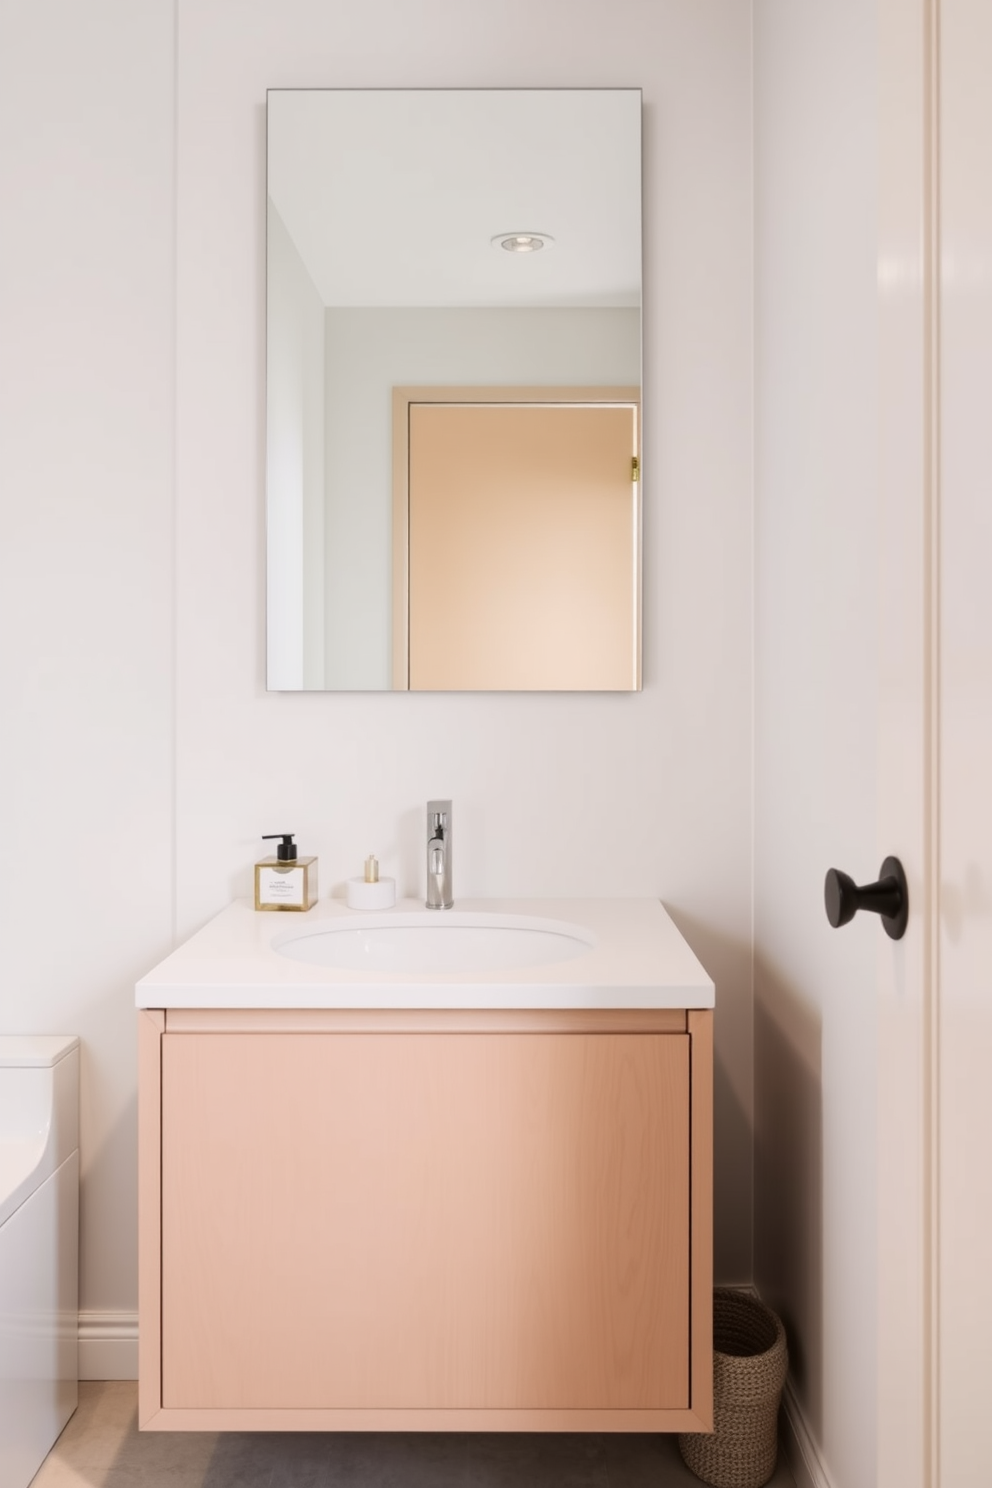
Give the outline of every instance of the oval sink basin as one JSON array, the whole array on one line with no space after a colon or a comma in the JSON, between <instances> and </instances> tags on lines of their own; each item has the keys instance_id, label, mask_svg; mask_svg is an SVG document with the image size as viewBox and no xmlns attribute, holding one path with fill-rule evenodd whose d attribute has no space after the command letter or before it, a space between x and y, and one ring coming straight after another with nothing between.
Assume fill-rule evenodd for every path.
<instances>
[{"instance_id":1,"label":"oval sink basin","mask_svg":"<svg viewBox=\"0 0 992 1488\"><path fill-rule=\"evenodd\" d=\"M335 969L403 974L484 973L491 971L551 964L576 958L588 951L593 943L578 927L538 921L521 921L511 917L460 915L456 912L438 912L445 917L434 920L421 915L408 915L372 922L348 918L284 940L272 946L282 955L296 960Z\"/></svg>"}]
</instances>

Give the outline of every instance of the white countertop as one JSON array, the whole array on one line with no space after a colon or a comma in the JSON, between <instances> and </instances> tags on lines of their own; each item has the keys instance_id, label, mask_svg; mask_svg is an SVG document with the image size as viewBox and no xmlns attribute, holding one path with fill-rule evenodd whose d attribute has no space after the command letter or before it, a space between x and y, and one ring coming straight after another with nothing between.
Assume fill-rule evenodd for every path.
<instances>
[{"instance_id":1,"label":"white countertop","mask_svg":"<svg viewBox=\"0 0 992 1488\"><path fill-rule=\"evenodd\" d=\"M328 897L305 913L257 912L247 899L232 903L136 984L136 1005L140 1008L444 1008L508 1009L573 1008L713 1008L715 986L659 902L651 899L528 900L524 899L457 900L452 911L428 911L420 900L402 900L391 910L359 913ZM442 922L466 925L493 918L559 932L571 932L589 945L581 954L549 964L455 972L407 972L339 969L305 963L279 953L275 946L289 939L353 927L362 930L398 923L432 928Z\"/></svg>"}]
</instances>

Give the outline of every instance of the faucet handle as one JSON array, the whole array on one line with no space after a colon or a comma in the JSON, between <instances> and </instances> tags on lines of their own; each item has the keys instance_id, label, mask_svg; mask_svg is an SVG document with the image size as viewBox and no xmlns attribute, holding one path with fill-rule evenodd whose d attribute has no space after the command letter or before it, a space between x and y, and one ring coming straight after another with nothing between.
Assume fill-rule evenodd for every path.
<instances>
[{"instance_id":1,"label":"faucet handle","mask_svg":"<svg viewBox=\"0 0 992 1488\"><path fill-rule=\"evenodd\" d=\"M451 800L430 800L428 804L428 827L433 832L442 831L447 828L451 809Z\"/></svg>"}]
</instances>

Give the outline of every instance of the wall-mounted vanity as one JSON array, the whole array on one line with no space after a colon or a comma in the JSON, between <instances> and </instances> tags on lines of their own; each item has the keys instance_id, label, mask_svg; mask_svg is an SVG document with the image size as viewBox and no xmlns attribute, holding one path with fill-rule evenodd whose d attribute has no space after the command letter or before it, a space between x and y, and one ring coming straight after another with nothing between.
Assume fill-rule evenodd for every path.
<instances>
[{"instance_id":1,"label":"wall-mounted vanity","mask_svg":"<svg viewBox=\"0 0 992 1488\"><path fill-rule=\"evenodd\" d=\"M641 539L641 95L638 89L271 90L268 96L267 307L267 667L271 690L634 690L640 687Z\"/></svg>"},{"instance_id":2,"label":"wall-mounted vanity","mask_svg":"<svg viewBox=\"0 0 992 1488\"><path fill-rule=\"evenodd\" d=\"M323 899L300 926L236 902L139 983L140 1425L146 1429L707 1431L712 1425L712 983L657 901L464 901L442 917L409 900L390 913L360 916Z\"/></svg>"}]
</instances>

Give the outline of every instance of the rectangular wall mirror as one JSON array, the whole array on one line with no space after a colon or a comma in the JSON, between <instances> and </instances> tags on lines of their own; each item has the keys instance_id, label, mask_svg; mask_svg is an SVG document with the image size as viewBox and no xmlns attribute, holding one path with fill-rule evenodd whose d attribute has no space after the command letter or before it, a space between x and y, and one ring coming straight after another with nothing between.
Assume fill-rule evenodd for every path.
<instances>
[{"instance_id":1,"label":"rectangular wall mirror","mask_svg":"<svg viewBox=\"0 0 992 1488\"><path fill-rule=\"evenodd\" d=\"M303 90L268 92L267 229L267 674L269 690L637 690L640 686L641 93L639 89Z\"/></svg>"}]
</instances>

